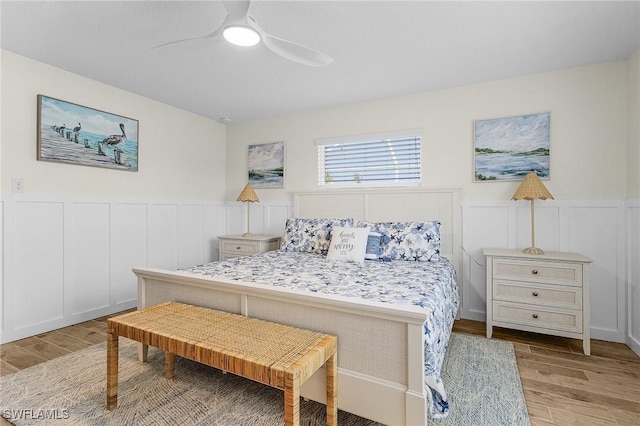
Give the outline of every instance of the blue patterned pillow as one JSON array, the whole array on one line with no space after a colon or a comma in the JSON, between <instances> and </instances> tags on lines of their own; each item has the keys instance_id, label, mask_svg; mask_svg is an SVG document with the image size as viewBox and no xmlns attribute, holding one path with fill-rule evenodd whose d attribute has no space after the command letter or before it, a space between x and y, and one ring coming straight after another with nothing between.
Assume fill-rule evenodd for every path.
<instances>
[{"instance_id":1,"label":"blue patterned pillow","mask_svg":"<svg viewBox=\"0 0 640 426\"><path fill-rule=\"evenodd\" d=\"M364 256L365 260L380 260L381 254L382 256L381 234L377 232L369 232L367 242L366 251Z\"/></svg>"},{"instance_id":2,"label":"blue patterned pillow","mask_svg":"<svg viewBox=\"0 0 640 426\"><path fill-rule=\"evenodd\" d=\"M309 252L314 253L327 254L331 238L331 229L335 226L346 227L353 226L354 222L352 218L340 219L314 219L288 218L286 222L285 229L280 248L287 251Z\"/></svg>"},{"instance_id":3,"label":"blue patterned pillow","mask_svg":"<svg viewBox=\"0 0 640 426\"><path fill-rule=\"evenodd\" d=\"M365 222L359 222L357 226L369 226L372 232L376 232L381 234L381 240L382 250L381 259L417 261L440 261L440 221L430 221L428 222L379 222L375 223Z\"/></svg>"}]
</instances>

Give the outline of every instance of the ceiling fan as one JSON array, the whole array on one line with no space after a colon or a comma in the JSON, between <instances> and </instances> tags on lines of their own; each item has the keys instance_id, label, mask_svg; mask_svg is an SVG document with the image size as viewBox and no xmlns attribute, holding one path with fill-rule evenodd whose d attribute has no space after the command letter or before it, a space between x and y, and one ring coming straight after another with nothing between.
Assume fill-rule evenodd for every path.
<instances>
[{"instance_id":1,"label":"ceiling fan","mask_svg":"<svg viewBox=\"0 0 640 426\"><path fill-rule=\"evenodd\" d=\"M153 47L155 49L174 44L195 40L209 39L213 40L223 38L232 43L242 46L249 46L257 44L261 41L264 45L275 53L291 61L306 65L319 67L326 66L333 62L333 58L322 53L296 43L282 39L265 32L248 12L250 1L224 1L223 4L227 11L227 15L222 24L215 30L207 35L176 40ZM234 36L247 37L235 41Z\"/></svg>"}]
</instances>

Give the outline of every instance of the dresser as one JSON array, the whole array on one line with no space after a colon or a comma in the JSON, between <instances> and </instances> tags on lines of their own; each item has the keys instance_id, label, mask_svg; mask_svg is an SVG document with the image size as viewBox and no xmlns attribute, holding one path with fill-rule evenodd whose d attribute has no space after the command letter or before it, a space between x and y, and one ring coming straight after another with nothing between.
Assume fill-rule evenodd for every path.
<instances>
[{"instance_id":1,"label":"dresser","mask_svg":"<svg viewBox=\"0 0 640 426\"><path fill-rule=\"evenodd\" d=\"M272 235L260 235L256 234L248 236L238 235L219 236L219 259L224 260L244 256L263 253L269 251L278 249L280 245L280 236Z\"/></svg>"},{"instance_id":2,"label":"dresser","mask_svg":"<svg viewBox=\"0 0 640 426\"><path fill-rule=\"evenodd\" d=\"M580 254L560 252L550 252L543 254L524 254L520 250L506 249L484 249L483 253L486 259L486 309L487 313L486 330L487 338L491 338L493 326L515 329L583 340L583 348L585 355L590 355L589 288L589 266L592 260Z\"/></svg>"}]
</instances>

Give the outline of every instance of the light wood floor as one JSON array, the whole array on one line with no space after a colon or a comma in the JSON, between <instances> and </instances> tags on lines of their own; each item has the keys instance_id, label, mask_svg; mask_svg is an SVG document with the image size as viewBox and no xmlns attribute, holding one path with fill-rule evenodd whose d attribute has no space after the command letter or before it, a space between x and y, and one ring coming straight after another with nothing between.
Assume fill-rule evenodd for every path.
<instances>
[{"instance_id":1,"label":"light wood floor","mask_svg":"<svg viewBox=\"0 0 640 426\"><path fill-rule=\"evenodd\" d=\"M494 328L493 338L510 341L514 343L523 388L528 409L533 425L640 425L640 358L625 345L595 340L591 341L592 357L583 356L581 341L504 329ZM105 341L106 337L106 317L64 328L0 346L0 375L9 374L68 353ZM455 332L485 336L485 323L461 319L454 326ZM0 417L0 424L6 424Z\"/></svg>"}]
</instances>

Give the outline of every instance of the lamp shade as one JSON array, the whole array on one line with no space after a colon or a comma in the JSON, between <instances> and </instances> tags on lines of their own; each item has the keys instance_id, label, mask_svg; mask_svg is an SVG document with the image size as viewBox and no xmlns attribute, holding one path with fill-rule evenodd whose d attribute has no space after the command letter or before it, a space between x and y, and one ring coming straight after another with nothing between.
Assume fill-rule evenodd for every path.
<instances>
[{"instance_id":1,"label":"lamp shade","mask_svg":"<svg viewBox=\"0 0 640 426\"><path fill-rule=\"evenodd\" d=\"M247 202L257 202L260 200L259 199L251 184L246 184L242 191L237 198L236 201Z\"/></svg>"},{"instance_id":2,"label":"lamp shade","mask_svg":"<svg viewBox=\"0 0 640 426\"><path fill-rule=\"evenodd\" d=\"M534 171L528 173L512 197L512 200L523 200L521 199L530 200L539 199L543 200L550 199L554 199L554 198L544 185Z\"/></svg>"}]
</instances>

